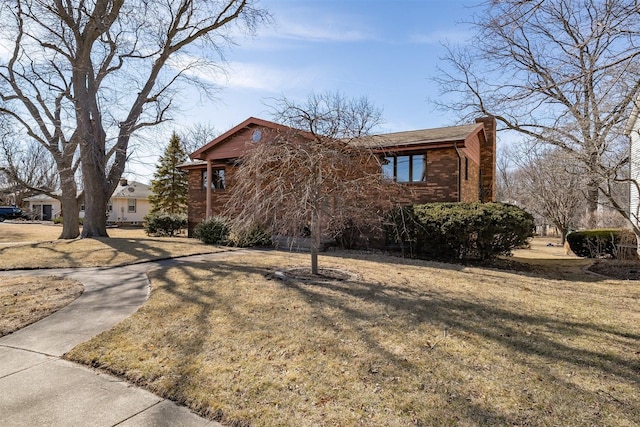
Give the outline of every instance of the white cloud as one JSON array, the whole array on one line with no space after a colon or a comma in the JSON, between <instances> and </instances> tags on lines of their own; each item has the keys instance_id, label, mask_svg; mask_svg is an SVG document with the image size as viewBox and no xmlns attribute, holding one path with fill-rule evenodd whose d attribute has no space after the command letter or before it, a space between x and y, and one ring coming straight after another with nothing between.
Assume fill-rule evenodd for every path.
<instances>
[{"instance_id":1,"label":"white cloud","mask_svg":"<svg viewBox=\"0 0 640 427\"><path fill-rule=\"evenodd\" d=\"M273 13L275 21L274 25L265 35L271 38L300 41L321 42L354 42L373 39L374 37L370 28L362 19L362 15L346 11L342 8L334 8L323 4L315 7L308 3L295 3L294 7L284 7L280 4L274 4Z\"/></svg>"},{"instance_id":2,"label":"white cloud","mask_svg":"<svg viewBox=\"0 0 640 427\"><path fill-rule=\"evenodd\" d=\"M183 54L174 56L171 60L169 65L176 70L185 69L184 73L209 83L228 88L250 89L271 92L277 92L309 84L318 78L318 70L307 68L284 67L250 62L230 62L221 67L208 65L199 58Z\"/></svg>"},{"instance_id":3,"label":"white cloud","mask_svg":"<svg viewBox=\"0 0 640 427\"><path fill-rule=\"evenodd\" d=\"M445 42L458 43L464 43L468 41L471 36L470 32L451 30L439 30L433 32L427 33L415 34L410 37L410 42L413 43L419 44L438 45Z\"/></svg>"},{"instance_id":4,"label":"white cloud","mask_svg":"<svg viewBox=\"0 0 640 427\"><path fill-rule=\"evenodd\" d=\"M254 63L240 62L235 62L230 64L228 72L226 76L226 85L230 87L262 90L270 92L280 92L283 90L298 87L302 85L306 85L315 80L317 72L307 69L284 68Z\"/></svg>"},{"instance_id":5,"label":"white cloud","mask_svg":"<svg viewBox=\"0 0 640 427\"><path fill-rule=\"evenodd\" d=\"M291 22L283 22L278 27L273 35L288 39L301 40L319 42L354 42L373 39L372 35L365 30L361 29L352 28L337 22L326 22L322 24L295 23Z\"/></svg>"}]
</instances>

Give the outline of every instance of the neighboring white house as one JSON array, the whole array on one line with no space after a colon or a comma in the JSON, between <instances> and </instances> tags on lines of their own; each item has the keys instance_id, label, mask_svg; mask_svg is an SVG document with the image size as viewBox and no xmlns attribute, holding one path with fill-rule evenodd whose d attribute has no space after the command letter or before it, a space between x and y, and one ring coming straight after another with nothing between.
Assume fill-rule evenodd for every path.
<instances>
[{"instance_id":1,"label":"neighboring white house","mask_svg":"<svg viewBox=\"0 0 640 427\"><path fill-rule=\"evenodd\" d=\"M144 217L150 212L150 203L148 198L152 191L149 186L135 181L129 182L123 178L112 196L109 202L107 222L111 223L135 225L143 223Z\"/></svg>"},{"instance_id":2,"label":"neighboring white house","mask_svg":"<svg viewBox=\"0 0 640 427\"><path fill-rule=\"evenodd\" d=\"M26 198L22 201L26 203L25 207L25 211L30 213L33 219L50 221L61 215L61 204L59 200L45 194L37 194L37 195Z\"/></svg>"},{"instance_id":3,"label":"neighboring white house","mask_svg":"<svg viewBox=\"0 0 640 427\"><path fill-rule=\"evenodd\" d=\"M631 181L630 185L629 210L631 218L638 225L640 225L640 196L638 186L636 183L640 184L640 96L639 96L632 111L625 128L625 134L630 137L630 156L629 160L630 166L630 175Z\"/></svg>"},{"instance_id":4,"label":"neighboring white house","mask_svg":"<svg viewBox=\"0 0 640 427\"><path fill-rule=\"evenodd\" d=\"M129 182L123 178L109 200L107 222L110 223L126 225L140 225L144 220L144 216L148 214L150 210L150 203L148 199L151 192L150 187L144 184L135 181ZM26 210L31 212L35 219L46 220L52 220L57 217L61 216L61 204L59 200L44 194L40 194L26 198L23 201L27 203ZM80 211L80 218L84 217L84 205L82 205Z\"/></svg>"}]
</instances>

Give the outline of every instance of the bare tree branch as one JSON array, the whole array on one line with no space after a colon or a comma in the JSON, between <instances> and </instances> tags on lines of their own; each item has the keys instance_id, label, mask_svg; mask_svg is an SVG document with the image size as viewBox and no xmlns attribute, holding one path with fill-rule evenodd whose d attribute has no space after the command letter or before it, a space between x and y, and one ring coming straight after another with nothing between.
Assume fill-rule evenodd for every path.
<instances>
[{"instance_id":1,"label":"bare tree branch","mask_svg":"<svg viewBox=\"0 0 640 427\"><path fill-rule=\"evenodd\" d=\"M274 108L276 119L292 127L284 131L270 131L263 139L268 142L256 144L241 159L230 186L232 194L225 210L237 227L242 228L258 223L267 226L276 234L299 236L308 228L312 239L311 268L314 275L318 271L317 258L321 237L334 237L347 227L374 227L381 224L381 217L391 206L391 196L400 194L404 188L383 178L379 158L370 151L351 144L355 138L364 138L368 132L380 123L382 113L365 99L348 100L339 94L311 94L306 103L300 105L284 98L277 101Z\"/></svg>"},{"instance_id":2,"label":"bare tree branch","mask_svg":"<svg viewBox=\"0 0 640 427\"><path fill-rule=\"evenodd\" d=\"M634 101L640 92L640 9L636 0L552 0L529 2L507 0L486 2L484 11L474 23L478 32L473 42L461 47L450 47L436 81L440 85L443 98L434 102L442 108L455 110L465 117L475 116L479 113L494 115L504 128L514 130L529 138L559 147L584 165L588 178L586 182L590 212L596 211L603 175L600 168L624 155L628 141L622 136L624 124Z\"/></svg>"},{"instance_id":3,"label":"bare tree branch","mask_svg":"<svg viewBox=\"0 0 640 427\"><path fill-rule=\"evenodd\" d=\"M83 237L106 236L106 209L108 200L124 170L132 136L141 129L156 125L170 118L174 96L182 83L207 85L190 73L192 67L223 63L224 59L221 55L232 42L232 29L252 32L269 18L266 11L256 7L257 0L225 0L221 1L173 0L160 1L84 0L18 0L0 9L0 18L5 25L0 36L12 43L13 50L8 61L0 60L0 110L13 118L16 125L49 150L58 167L65 216L63 237L78 236L76 202L78 195L74 174L81 169L85 196L86 214L82 233ZM191 60L171 61L178 53Z\"/></svg>"}]
</instances>

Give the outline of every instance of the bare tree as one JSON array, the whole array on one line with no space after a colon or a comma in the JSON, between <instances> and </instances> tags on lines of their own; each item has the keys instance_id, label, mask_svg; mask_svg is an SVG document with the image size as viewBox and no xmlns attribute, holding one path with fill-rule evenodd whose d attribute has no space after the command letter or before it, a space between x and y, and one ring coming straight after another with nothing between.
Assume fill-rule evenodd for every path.
<instances>
[{"instance_id":1,"label":"bare tree","mask_svg":"<svg viewBox=\"0 0 640 427\"><path fill-rule=\"evenodd\" d=\"M204 92L209 89L198 76L203 72L212 73L222 59L221 54L230 43L233 31L239 29L251 32L268 17L265 11L256 7L257 0L231 0L209 1L187 0L146 1L100 0L16 0L13 4L0 9L3 25L2 36L12 47L9 59L0 63L0 112L12 116L24 129L29 136L47 148L55 160L60 177L64 215L63 238L77 237L77 189L73 180L80 159L86 209L82 237L106 236L106 215L107 203L125 168L131 137L137 132L168 120L175 93L183 83L199 84Z\"/></svg>"},{"instance_id":2,"label":"bare tree","mask_svg":"<svg viewBox=\"0 0 640 427\"><path fill-rule=\"evenodd\" d=\"M15 140L11 141L9 137L5 137L0 142L0 172L5 176L7 184L13 189L17 203L25 197L38 193L44 193L55 198L60 198L59 193L53 192L59 188L59 178L54 161L49 152L39 144L31 140L22 143Z\"/></svg>"},{"instance_id":3,"label":"bare tree","mask_svg":"<svg viewBox=\"0 0 640 427\"><path fill-rule=\"evenodd\" d=\"M517 183L514 176L513 169L514 166L510 157L510 150L503 149L497 153L496 166L496 199L501 202L510 203L516 202L517 194Z\"/></svg>"},{"instance_id":4,"label":"bare tree","mask_svg":"<svg viewBox=\"0 0 640 427\"><path fill-rule=\"evenodd\" d=\"M508 201L515 202L521 207L538 217L555 226L559 231L564 242L567 232L578 224L585 202L584 191L584 168L575 162L571 156L557 148L535 144L524 144L507 150L506 157L510 160L512 167L507 173L509 184Z\"/></svg>"},{"instance_id":5,"label":"bare tree","mask_svg":"<svg viewBox=\"0 0 640 427\"><path fill-rule=\"evenodd\" d=\"M181 132L178 133L184 149L187 154L190 154L211 141L220 134L212 124L199 122L188 127Z\"/></svg>"},{"instance_id":6,"label":"bare tree","mask_svg":"<svg viewBox=\"0 0 640 427\"><path fill-rule=\"evenodd\" d=\"M230 200L226 208L236 226L242 227L257 223L269 226L275 233L298 237L305 226L311 231L311 272L318 274L318 253L322 236L335 235L348 224L355 227L375 225L386 208L390 207L390 195L398 190L397 186L382 177L379 158L369 150L358 146L357 142L381 122L381 112L364 98L349 100L339 94L311 94L304 104L300 105L285 98L277 101L273 111L275 119L292 128L270 136L267 142L257 144L241 158L231 189Z\"/></svg>"},{"instance_id":7,"label":"bare tree","mask_svg":"<svg viewBox=\"0 0 640 427\"><path fill-rule=\"evenodd\" d=\"M480 114L494 115L504 128L514 130L525 136L562 149L583 165L585 171L588 212L596 213L599 195L610 196L605 189L608 180L618 179L614 172L620 171L627 158L628 141L621 134L631 106L640 91L640 9L637 0L532 0L486 1L484 10L474 23L478 31L473 40L463 47L450 47L438 78L444 97L437 104L469 116Z\"/></svg>"},{"instance_id":8,"label":"bare tree","mask_svg":"<svg viewBox=\"0 0 640 427\"><path fill-rule=\"evenodd\" d=\"M53 197L59 198L58 194L53 192L59 188L59 177L54 160L43 146L15 130L11 122L10 118L2 116L0 122L0 174L3 178L5 191L11 191L15 204L20 204L23 198L42 191Z\"/></svg>"}]
</instances>

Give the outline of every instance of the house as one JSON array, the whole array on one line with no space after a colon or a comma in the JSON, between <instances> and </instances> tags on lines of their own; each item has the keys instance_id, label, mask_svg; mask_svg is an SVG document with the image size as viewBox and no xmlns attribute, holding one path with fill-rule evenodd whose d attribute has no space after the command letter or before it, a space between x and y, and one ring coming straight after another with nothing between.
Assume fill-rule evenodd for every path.
<instances>
[{"instance_id":1,"label":"house","mask_svg":"<svg viewBox=\"0 0 640 427\"><path fill-rule=\"evenodd\" d=\"M381 157L383 167L381 173L412 188L409 196L395 202L409 204L435 202L450 202L495 201L496 123L494 117L485 117L466 125L383 134L359 140L354 145L373 151ZM282 132L292 132L287 126L257 118L251 117L219 136L190 155L192 162L180 166L188 171L189 180L188 211L189 231L190 235L197 224L210 216L221 213L228 199L238 159L255 144L266 143Z\"/></svg>"},{"instance_id":2,"label":"house","mask_svg":"<svg viewBox=\"0 0 640 427\"><path fill-rule=\"evenodd\" d=\"M630 136L630 156L629 160L630 170L630 176L631 182L629 188L629 206L630 218L634 221L636 225L640 225L640 196L638 186L640 183L640 96L638 96L627 123L624 131L625 135ZM638 185L634 184L635 181Z\"/></svg>"},{"instance_id":3,"label":"house","mask_svg":"<svg viewBox=\"0 0 640 427\"><path fill-rule=\"evenodd\" d=\"M111 224L128 225L139 225L143 223L144 217L150 212L150 203L148 199L151 192L150 186L138 182L121 179L118 186L109 200L107 222ZM36 219L49 221L62 215L60 200L44 194L39 194L22 200L26 203L25 210L31 212L32 216ZM84 218L84 205L81 205L79 217Z\"/></svg>"},{"instance_id":4,"label":"house","mask_svg":"<svg viewBox=\"0 0 640 427\"><path fill-rule=\"evenodd\" d=\"M61 202L57 199L46 194L41 193L23 199L25 213L26 212L30 213L30 217L37 220L51 221L55 218L61 216ZM59 193L59 191L54 193Z\"/></svg>"},{"instance_id":5,"label":"house","mask_svg":"<svg viewBox=\"0 0 640 427\"><path fill-rule=\"evenodd\" d=\"M149 186L138 182L121 179L119 184L109 201L107 223L123 225L140 225L144 222L144 218L149 212L151 207L148 198L152 191Z\"/></svg>"}]
</instances>

